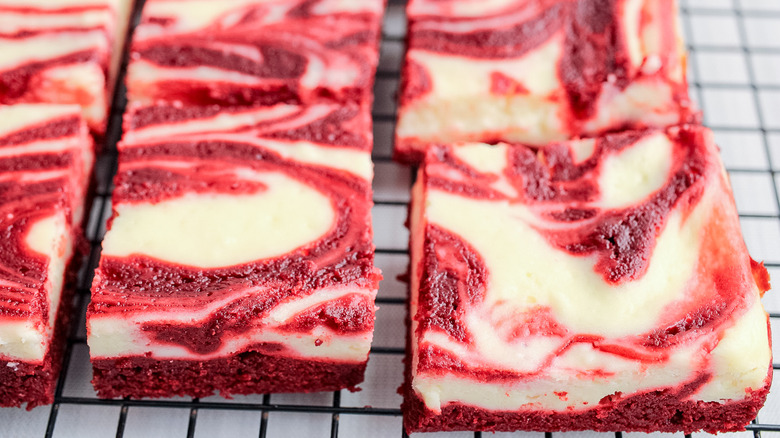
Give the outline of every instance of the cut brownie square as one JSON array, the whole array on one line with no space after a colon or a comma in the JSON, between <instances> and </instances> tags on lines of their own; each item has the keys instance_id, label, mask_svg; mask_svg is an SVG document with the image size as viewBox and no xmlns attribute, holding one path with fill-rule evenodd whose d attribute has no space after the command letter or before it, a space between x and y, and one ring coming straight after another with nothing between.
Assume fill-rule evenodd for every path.
<instances>
[{"instance_id":1,"label":"cut brownie square","mask_svg":"<svg viewBox=\"0 0 780 438\"><path fill-rule=\"evenodd\" d=\"M403 409L406 431L478 430L717 431L741 430L753 419L766 398L772 377L768 319L759 299L770 286L765 268L750 258L741 235L731 190L709 129L688 126L667 130L629 131L604 137L552 144L540 151L523 146L472 144L430 147L413 192L411 215L411 322Z\"/></svg>"},{"instance_id":2,"label":"cut brownie square","mask_svg":"<svg viewBox=\"0 0 780 438\"><path fill-rule=\"evenodd\" d=\"M318 0L148 0L133 39L131 61L128 71L128 94L131 101L151 103L161 100L201 106L213 104L232 105L282 103L308 103L320 99L370 103L373 78L378 60L378 45L384 0L342 1Z\"/></svg>"},{"instance_id":3,"label":"cut brownie square","mask_svg":"<svg viewBox=\"0 0 780 438\"><path fill-rule=\"evenodd\" d=\"M81 228L87 180L91 169L93 144L77 105L16 105L0 107L0 228L2 235L0 282L0 406L27 406L28 410L39 405L52 403L63 352L65 332L69 322L73 289L69 283L74 272L73 255L82 240Z\"/></svg>"},{"instance_id":4,"label":"cut brownie square","mask_svg":"<svg viewBox=\"0 0 780 438\"><path fill-rule=\"evenodd\" d=\"M108 108L119 66L133 0L0 0L0 91L0 104L29 103L77 104L82 107L84 117L93 133L99 137L105 133Z\"/></svg>"},{"instance_id":5,"label":"cut brownie square","mask_svg":"<svg viewBox=\"0 0 780 438\"><path fill-rule=\"evenodd\" d=\"M372 205L370 148L316 142L314 138L259 138L253 130L233 129L257 115L252 109L245 114L232 107L220 114L227 131L182 134L188 109L172 117L170 135L163 137L160 118L128 117L129 123L147 135L128 134L119 147L119 165L113 198L113 214L94 281L88 315L88 340L94 372L93 383L100 397L163 397L177 395L204 397L219 391L222 395L279 392L311 392L352 387L362 381L374 326L374 300L381 274L374 266L370 212ZM171 114L171 107L155 114ZM262 132L276 132L265 126Z\"/></svg>"},{"instance_id":6,"label":"cut brownie square","mask_svg":"<svg viewBox=\"0 0 780 438\"><path fill-rule=\"evenodd\" d=\"M685 55L678 26L675 1L627 0L552 0L514 0L487 2L472 0L410 0L407 10L409 19L408 49L403 67L395 155L400 161L417 162L423 158L426 143L472 141L491 143L505 141L539 145L549 142L634 127L666 126L697 119L688 97L685 73Z\"/></svg>"}]
</instances>

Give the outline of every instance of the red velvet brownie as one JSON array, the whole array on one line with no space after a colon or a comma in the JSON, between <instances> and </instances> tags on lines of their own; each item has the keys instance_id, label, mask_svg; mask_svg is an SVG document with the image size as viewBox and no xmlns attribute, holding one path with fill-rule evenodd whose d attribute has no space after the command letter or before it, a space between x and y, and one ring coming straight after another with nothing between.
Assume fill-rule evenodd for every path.
<instances>
[{"instance_id":1,"label":"red velvet brownie","mask_svg":"<svg viewBox=\"0 0 780 438\"><path fill-rule=\"evenodd\" d=\"M113 211L93 285L87 323L95 387L100 397L160 397L176 395L203 397L219 391L222 395L276 392L310 392L352 387L363 379L374 323L374 299L381 275L372 262L370 130L353 134L367 140L361 144L322 143L306 129L287 129L285 136L258 137L256 130L233 130L236 126L254 124L259 110L226 109L218 119L212 114L190 114L190 108L159 107L143 117L137 111L127 120L138 132L129 132L119 147L119 166L113 198ZM184 134L194 118L205 132ZM288 126L304 108L280 120ZM168 136L161 135L165 119L171 124ZM274 133L270 126L259 125L264 133Z\"/></svg>"},{"instance_id":2,"label":"red velvet brownie","mask_svg":"<svg viewBox=\"0 0 780 438\"><path fill-rule=\"evenodd\" d=\"M80 240L86 185L92 162L92 141L76 105L16 105L0 107L0 229L2 233L0 284L0 407L27 405L28 409L52 402L60 368L66 328L69 322L72 292L68 279L74 250Z\"/></svg>"},{"instance_id":3,"label":"red velvet brownie","mask_svg":"<svg viewBox=\"0 0 780 438\"><path fill-rule=\"evenodd\" d=\"M425 145L432 142L474 141L491 143L505 141L542 145L549 142L633 127L666 126L698 118L689 101L685 73L685 56L678 27L675 0L634 0L410 0L407 11L409 19L408 49L403 67L395 155L401 161L416 162L422 159Z\"/></svg>"},{"instance_id":4,"label":"red velvet brownie","mask_svg":"<svg viewBox=\"0 0 780 438\"><path fill-rule=\"evenodd\" d=\"M145 4L140 24L135 32L128 75L128 92L130 100L151 103L162 100L200 106L213 104L230 105L281 103L307 103L318 99L370 102L374 74L378 60L378 44L384 0L157 0L148 0Z\"/></svg>"},{"instance_id":5,"label":"red velvet brownie","mask_svg":"<svg viewBox=\"0 0 780 438\"><path fill-rule=\"evenodd\" d=\"M403 409L406 431L478 430L723 431L742 430L762 406L772 381L768 318L759 300L770 284L766 270L750 258L742 238L731 190L709 129L687 126L666 131L652 130L629 131L597 138L552 144L540 151L523 146L472 144L430 147L413 192L411 215L411 322Z\"/></svg>"},{"instance_id":6,"label":"red velvet brownie","mask_svg":"<svg viewBox=\"0 0 780 438\"><path fill-rule=\"evenodd\" d=\"M31 103L79 104L82 108L84 116L92 132L98 135L105 134L107 111L119 66L133 0L0 0L0 85L0 104Z\"/></svg>"}]
</instances>

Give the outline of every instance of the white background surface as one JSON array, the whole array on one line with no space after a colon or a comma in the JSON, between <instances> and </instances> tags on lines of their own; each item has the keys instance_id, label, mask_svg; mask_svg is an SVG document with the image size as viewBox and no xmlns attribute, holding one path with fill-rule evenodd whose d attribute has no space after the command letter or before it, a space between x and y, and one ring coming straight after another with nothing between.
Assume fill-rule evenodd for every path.
<instances>
[{"instance_id":1,"label":"white background surface","mask_svg":"<svg viewBox=\"0 0 780 438\"><path fill-rule=\"evenodd\" d=\"M374 223L378 264L386 276L380 288L375 339L362 391L295 395L278 394L241 397L229 401L216 396L196 401L186 398L126 402L97 400L90 384L91 374L83 328L70 339L71 353L56 404L28 412L20 409L0 409L0 437L17 438L53 436L59 438L137 437L141 438L198 437L403 437L399 407L402 398L395 392L402 380L405 285L395 278L406 270L407 231L404 226L411 176L410 170L390 161L398 70L403 54L404 16L401 1L391 0L385 21L382 55L375 90L375 194ZM713 128L732 181L746 241L753 257L766 262L772 275L780 281L780 141L780 0L681 0L682 22L690 51L689 74L692 96L704 109L705 123ZM108 181L115 156L109 154L99 161L99 192L86 233L95 244L103 234L105 217L110 213ZM780 389L771 393L754 429L780 430ZM772 316L776 357L780 347L780 296L769 291L763 301ZM609 437L615 435L580 432L563 434L555 433L554 437ZM543 433L495 433L494 437L543 437ZM471 437L490 434L452 433L424 436ZM83 310L88 291L81 288L79 304ZM87 271L94 268L98 251L93 251ZM750 437L760 432L745 432L726 436ZM84 277L81 284L89 284L89 277ZM633 438L646 435L622 434Z\"/></svg>"}]
</instances>

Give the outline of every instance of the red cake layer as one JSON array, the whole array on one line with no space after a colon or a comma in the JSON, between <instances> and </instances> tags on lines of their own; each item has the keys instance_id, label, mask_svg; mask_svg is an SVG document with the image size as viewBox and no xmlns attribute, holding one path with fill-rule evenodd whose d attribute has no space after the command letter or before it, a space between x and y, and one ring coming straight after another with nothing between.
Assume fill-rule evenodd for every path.
<instances>
[{"instance_id":1,"label":"red cake layer","mask_svg":"<svg viewBox=\"0 0 780 438\"><path fill-rule=\"evenodd\" d=\"M683 392L658 391L622 398L604 398L598 407L577 413L511 412L490 411L460 404L451 404L443 408L441 414L434 416L408 386L404 386L405 399L402 408L404 412L404 426L408 431L429 432L448 430L501 431L570 431L587 430L607 432L686 432L704 431L712 433L741 431L745 430L745 419L755 417L768 395L772 379L768 376L766 385L758 391L751 392L745 399L723 405L717 402L680 401ZM407 355L407 363L412 359Z\"/></svg>"},{"instance_id":2,"label":"red cake layer","mask_svg":"<svg viewBox=\"0 0 780 438\"><path fill-rule=\"evenodd\" d=\"M329 391L353 387L363 381L366 363L341 363L300 360L266 355L255 351L238 354L232 357L203 361L171 360L158 360L140 357L127 357L114 360L109 359L93 360L93 384L100 398L131 397L169 397L173 395L189 396L201 398L218 393L223 396L246 394L259 394L275 392L308 392Z\"/></svg>"}]
</instances>

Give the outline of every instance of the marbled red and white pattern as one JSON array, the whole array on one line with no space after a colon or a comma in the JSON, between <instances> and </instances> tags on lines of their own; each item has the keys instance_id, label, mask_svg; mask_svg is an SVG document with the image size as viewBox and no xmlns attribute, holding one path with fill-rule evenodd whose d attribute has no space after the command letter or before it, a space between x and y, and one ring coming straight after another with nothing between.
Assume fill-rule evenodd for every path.
<instances>
[{"instance_id":1,"label":"marbled red and white pattern","mask_svg":"<svg viewBox=\"0 0 780 438\"><path fill-rule=\"evenodd\" d=\"M209 0L151 0L146 2L140 25L135 32L128 75L128 91L130 100L149 104L161 100L189 105L235 105L281 103L308 103L322 99L342 102L351 101L370 105L373 78L378 60L378 44L384 0L228 0L217 2Z\"/></svg>"},{"instance_id":2,"label":"marbled red and white pattern","mask_svg":"<svg viewBox=\"0 0 780 438\"><path fill-rule=\"evenodd\" d=\"M697 115L688 98L685 76L685 55L679 37L675 0L410 0L407 11L409 18L408 50L403 68L396 147L396 157L404 162L422 160L425 144L458 141L514 141L538 145L553 141L633 127L666 126L695 119Z\"/></svg>"},{"instance_id":3,"label":"marbled red and white pattern","mask_svg":"<svg viewBox=\"0 0 780 438\"><path fill-rule=\"evenodd\" d=\"M374 326L374 299L381 276L373 264L370 136L366 120L357 107L300 107L282 105L268 108L214 108L140 107L129 113L125 124L132 127L119 147L119 165L113 197L113 211L94 282L88 316L88 341L96 372L95 385L100 395L160 396L182 393L198 396L215 391L225 394L264 391L309 391L351 386L362 380ZM140 363L166 374L173 367L185 364L228 369L207 375L198 387L187 389L163 379L144 390L143 375L129 378L126 386L118 385L109 374L121 369L121 364ZM293 362L288 371L300 371L302 366L334 367L319 379L301 380L271 368L248 370L257 380L244 381L229 371L247 357ZM349 116L333 138L320 128L332 125L345 114ZM333 382L340 372L351 373L347 381ZM336 118L329 123L316 124L332 116ZM300 121L300 131L290 127Z\"/></svg>"},{"instance_id":4,"label":"marbled red and white pattern","mask_svg":"<svg viewBox=\"0 0 780 438\"><path fill-rule=\"evenodd\" d=\"M731 190L709 129L688 126L659 130L629 131L592 139L551 144L538 150L516 144L435 146L430 149L415 186L411 213L412 321L405 404L405 423L408 431L467 429L498 430L634 430L645 431L740 430L753 418L765 399L772 378L767 316L759 300L769 286L767 271L749 257L741 233Z\"/></svg>"},{"instance_id":5,"label":"marbled red and white pattern","mask_svg":"<svg viewBox=\"0 0 780 438\"><path fill-rule=\"evenodd\" d=\"M77 104L82 107L83 115L93 133L99 137L105 133L108 107L117 74L133 0L0 0L0 104L30 103Z\"/></svg>"},{"instance_id":6,"label":"marbled red and white pattern","mask_svg":"<svg viewBox=\"0 0 780 438\"><path fill-rule=\"evenodd\" d=\"M61 357L64 329L69 317L71 292L65 284L74 248L80 241L87 180L91 170L93 145L78 107L47 105L0 106L0 229L2 233L0 256L0 406L19 406L26 403L28 408L52 402Z\"/></svg>"},{"instance_id":7,"label":"marbled red and white pattern","mask_svg":"<svg viewBox=\"0 0 780 438\"><path fill-rule=\"evenodd\" d=\"M203 107L163 104L149 105L133 104L125 115L124 124L126 131L124 142L202 133L232 133L290 142L307 141L323 146L333 146L335 151L351 148L371 152L373 139L370 110L369 106L350 103L319 102L308 105L279 104L266 106L245 106L223 107L216 105Z\"/></svg>"}]
</instances>

